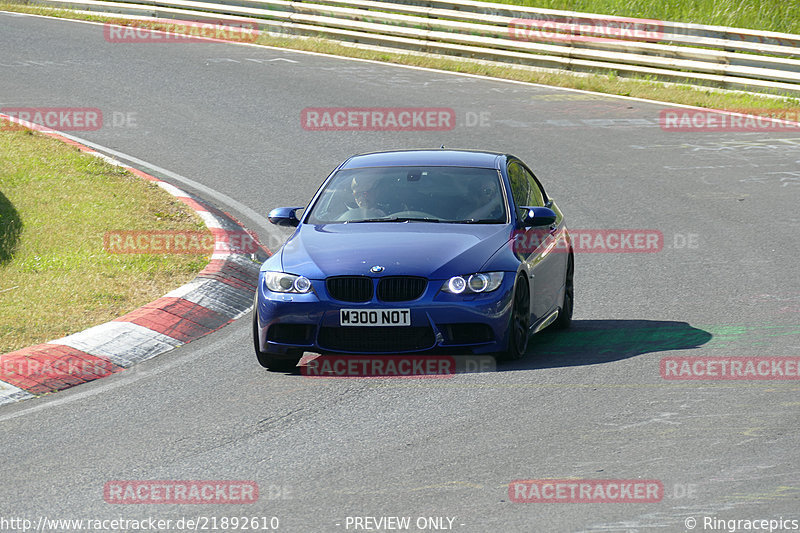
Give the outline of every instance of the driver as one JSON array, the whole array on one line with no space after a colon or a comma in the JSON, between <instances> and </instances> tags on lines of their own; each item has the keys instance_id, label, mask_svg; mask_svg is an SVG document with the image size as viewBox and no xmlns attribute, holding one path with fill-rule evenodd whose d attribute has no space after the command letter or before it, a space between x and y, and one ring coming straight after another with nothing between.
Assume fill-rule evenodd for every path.
<instances>
[{"instance_id":1,"label":"driver","mask_svg":"<svg viewBox=\"0 0 800 533\"><path fill-rule=\"evenodd\" d=\"M353 197L357 207L349 210L339 217L339 220L345 221L352 220L378 218L385 217L386 213L378 207L378 194L381 188L377 186L378 179L374 176L370 176L357 176L352 178L351 187Z\"/></svg>"}]
</instances>

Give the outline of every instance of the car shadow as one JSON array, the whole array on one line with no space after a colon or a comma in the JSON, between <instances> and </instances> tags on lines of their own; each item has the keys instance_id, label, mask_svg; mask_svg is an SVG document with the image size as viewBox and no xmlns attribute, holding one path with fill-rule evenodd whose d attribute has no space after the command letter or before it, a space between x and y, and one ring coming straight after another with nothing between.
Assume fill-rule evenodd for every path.
<instances>
[{"instance_id":1,"label":"car shadow","mask_svg":"<svg viewBox=\"0 0 800 533\"><path fill-rule=\"evenodd\" d=\"M588 365L612 362L650 353L673 350L684 350L697 348L707 343L713 336L707 331L693 327L686 322L643 320L573 320L571 329L565 331L545 330L531 337L525 358L519 361L499 362L491 355L468 355L454 351L445 353L417 355L332 355L322 356L306 353L300 365L290 371L278 370L273 371L297 376L308 370L308 361L318 359L318 366L324 361L350 357L354 358L412 360L428 356L438 356L454 365L455 374L513 371ZM363 375L337 376L307 375L311 377L368 377ZM396 375L391 377L413 377Z\"/></svg>"},{"instance_id":2,"label":"car shadow","mask_svg":"<svg viewBox=\"0 0 800 533\"><path fill-rule=\"evenodd\" d=\"M530 338L526 357L522 360L498 363L497 371L541 369L607 363L650 353L674 350L684 350L697 348L707 343L712 337L711 333L694 327L685 322L645 320L573 320L571 329L563 331L546 329Z\"/></svg>"},{"instance_id":3,"label":"car shadow","mask_svg":"<svg viewBox=\"0 0 800 533\"><path fill-rule=\"evenodd\" d=\"M0 265L1 265L11 260L19 239L22 229L22 223L18 213L13 205L4 194L0 190Z\"/></svg>"}]
</instances>

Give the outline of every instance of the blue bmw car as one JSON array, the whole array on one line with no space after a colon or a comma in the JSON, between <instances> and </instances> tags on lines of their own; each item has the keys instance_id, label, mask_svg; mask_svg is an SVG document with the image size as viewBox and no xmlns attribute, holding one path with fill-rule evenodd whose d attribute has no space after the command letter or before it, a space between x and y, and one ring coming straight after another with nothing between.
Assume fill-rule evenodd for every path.
<instances>
[{"instance_id":1,"label":"blue bmw car","mask_svg":"<svg viewBox=\"0 0 800 533\"><path fill-rule=\"evenodd\" d=\"M326 354L490 354L502 359L521 359L526 352L529 336L552 324L562 329L570 326L573 307L573 251L562 213L524 162L510 154L443 149L383 152L352 156L337 167L323 183L306 207L274 208L268 219L276 225L297 227L290 239L261 266L253 316L253 342L258 361L263 366L280 371L296 366L305 351Z\"/></svg>"}]
</instances>

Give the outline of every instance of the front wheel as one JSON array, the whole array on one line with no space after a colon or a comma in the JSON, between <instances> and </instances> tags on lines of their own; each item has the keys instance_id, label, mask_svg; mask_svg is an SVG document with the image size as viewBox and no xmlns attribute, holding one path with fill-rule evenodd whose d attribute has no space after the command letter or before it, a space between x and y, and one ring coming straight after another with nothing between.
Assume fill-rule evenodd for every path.
<instances>
[{"instance_id":1,"label":"front wheel","mask_svg":"<svg viewBox=\"0 0 800 533\"><path fill-rule=\"evenodd\" d=\"M509 338L506 352L500 354L499 359L504 360L519 360L523 358L526 353L529 335L530 317L530 296L527 282L523 276L519 276L515 284L513 301L508 336Z\"/></svg>"},{"instance_id":2,"label":"front wheel","mask_svg":"<svg viewBox=\"0 0 800 533\"><path fill-rule=\"evenodd\" d=\"M254 307L253 314L253 325L252 330L255 353L258 361L260 365L273 371L286 372L290 372L294 370L298 363L301 357L293 353L285 354L280 354L269 352L264 352L260 350L258 335L258 326L257 311Z\"/></svg>"}]
</instances>

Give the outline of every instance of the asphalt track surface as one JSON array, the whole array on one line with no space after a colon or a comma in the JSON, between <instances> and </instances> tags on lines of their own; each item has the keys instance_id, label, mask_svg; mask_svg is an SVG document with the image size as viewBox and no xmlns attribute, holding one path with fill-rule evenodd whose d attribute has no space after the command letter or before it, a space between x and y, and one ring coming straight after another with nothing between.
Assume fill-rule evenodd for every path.
<instances>
[{"instance_id":1,"label":"asphalt track surface","mask_svg":"<svg viewBox=\"0 0 800 533\"><path fill-rule=\"evenodd\" d=\"M665 249L658 253L591 253L576 255L576 305L573 330L534 336L526 360L499 366L497 372L458 375L449 379L377 380L316 379L262 370L254 360L248 315L216 333L114 376L53 395L0 408L0 512L3 518L85 519L277 516L281 531L354 531L346 517L409 516L414 530L417 517L451 517L453 531L688 531L685 520L694 516L702 532L705 519L800 519L800 398L798 381L668 381L661 378L658 362L665 356L800 356L798 257L800 132L679 133L660 130L657 116L663 105L379 64L223 43L114 44L104 41L102 26L0 13L0 106L95 107L105 114L134 113L136 124L79 133L80 137L189 178L235 201L199 194L237 216L267 242L276 242L265 220L250 216L283 205L303 205L330 170L350 154L384 149L446 146L507 151L528 162L564 211L570 228L642 228L662 231ZM259 502L247 505L110 505L103 500L103 485L110 480L254 480L261 489ZM299 125L303 107L452 107L458 126L447 132L310 132ZM664 485L663 499L656 503L511 503L507 491L512 479L659 479ZM484 126L466 124L483 112Z\"/></svg>"}]
</instances>

